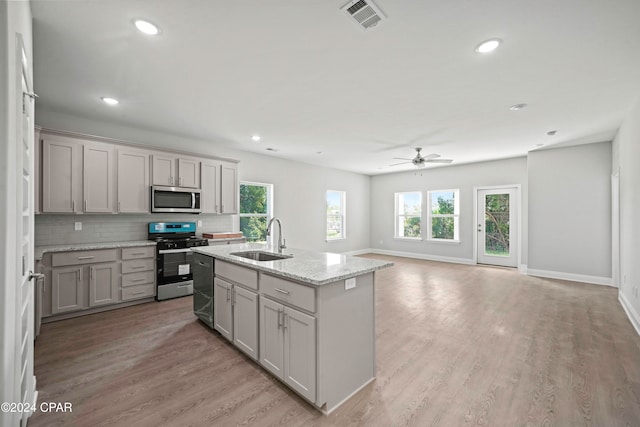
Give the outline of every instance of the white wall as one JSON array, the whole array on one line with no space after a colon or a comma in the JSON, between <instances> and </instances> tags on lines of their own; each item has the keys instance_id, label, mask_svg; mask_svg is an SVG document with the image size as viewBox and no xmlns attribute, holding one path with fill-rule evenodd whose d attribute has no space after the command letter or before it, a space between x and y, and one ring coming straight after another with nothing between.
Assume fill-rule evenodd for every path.
<instances>
[{"instance_id":1,"label":"white wall","mask_svg":"<svg viewBox=\"0 0 640 427\"><path fill-rule=\"evenodd\" d=\"M118 139L139 144L235 159L239 160L239 180L274 184L274 215L282 220L287 246L329 252L346 252L369 248L369 209L370 177L363 175L286 160L271 156L231 149L208 141L199 141L177 136L86 119L46 110L37 110L36 119L38 125L48 128ZM325 242L326 209L325 194L327 189L346 191L347 199L347 239L342 241ZM116 215L105 221L119 221L123 219Z\"/></svg>"},{"instance_id":2,"label":"white wall","mask_svg":"<svg viewBox=\"0 0 640 427\"><path fill-rule=\"evenodd\" d=\"M473 200L475 187L520 184L522 188L523 238L522 246L523 250L522 263L526 264L526 231L527 161L525 157L455 166L440 167L401 173L374 176L371 180L371 242L372 248L390 251L411 253L434 259L449 259L460 262L473 262L475 225ZM460 189L460 244L394 239L394 192L422 191L425 198L428 190L451 189ZM422 206L426 205L425 199Z\"/></svg>"},{"instance_id":3,"label":"white wall","mask_svg":"<svg viewBox=\"0 0 640 427\"><path fill-rule=\"evenodd\" d=\"M18 148L16 123L18 111L16 109L22 93L16 93L17 71L20 63L16 61L16 36L21 33L30 63L32 59L31 16L29 3L25 1L2 1L0 7L0 149L0 311L0 402L20 402L20 369L21 361L16 358L16 350L20 345L19 339L16 335L16 323L19 318L15 306L17 285L16 281L18 260L16 252L16 212L14 208L17 198L16 191L18 187L16 166L14 161ZM0 412L0 426L18 425L20 414Z\"/></svg>"},{"instance_id":4,"label":"white wall","mask_svg":"<svg viewBox=\"0 0 640 427\"><path fill-rule=\"evenodd\" d=\"M621 266L619 298L636 329L640 333L640 280L640 168L638 164L640 157L640 97L630 110L619 131L614 141L614 149L613 170L620 172L620 254Z\"/></svg>"},{"instance_id":5,"label":"white wall","mask_svg":"<svg viewBox=\"0 0 640 427\"><path fill-rule=\"evenodd\" d=\"M611 142L599 143L530 152L528 157L529 219L529 253L528 268L530 274L557 277L606 284L611 281Z\"/></svg>"}]
</instances>

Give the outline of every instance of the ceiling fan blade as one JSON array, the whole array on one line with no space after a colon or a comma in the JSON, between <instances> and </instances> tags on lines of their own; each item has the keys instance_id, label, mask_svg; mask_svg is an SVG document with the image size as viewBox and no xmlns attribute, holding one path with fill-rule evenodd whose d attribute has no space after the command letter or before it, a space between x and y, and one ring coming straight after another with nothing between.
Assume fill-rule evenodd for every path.
<instances>
[{"instance_id":1,"label":"ceiling fan blade","mask_svg":"<svg viewBox=\"0 0 640 427\"><path fill-rule=\"evenodd\" d=\"M404 164L408 164L412 162L410 161L406 162L403 162L390 165L388 166L396 166Z\"/></svg>"},{"instance_id":2,"label":"ceiling fan blade","mask_svg":"<svg viewBox=\"0 0 640 427\"><path fill-rule=\"evenodd\" d=\"M438 158L441 156L438 154L432 153L434 154L430 154L426 156L422 156L426 159L433 159Z\"/></svg>"},{"instance_id":3,"label":"ceiling fan blade","mask_svg":"<svg viewBox=\"0 0 640 427\"><path fill-rule=\"evenodd\" d=\"M429 163L444 163L449 164L447 163L451 163L454 161L451 159L443 159L435 158L432 158L424 160Z\"/></svg>"},{"instance_id":4,"label":"ceiling fan blade","mask_svg":"<svg viewBox=\"0 0 640 427\"><path fill-rule=\"evenodd\" d=\"M410 162L414 159L404 158L399 158L395 157L392 159L405 160Z\"/></svg>"}]
</instances>

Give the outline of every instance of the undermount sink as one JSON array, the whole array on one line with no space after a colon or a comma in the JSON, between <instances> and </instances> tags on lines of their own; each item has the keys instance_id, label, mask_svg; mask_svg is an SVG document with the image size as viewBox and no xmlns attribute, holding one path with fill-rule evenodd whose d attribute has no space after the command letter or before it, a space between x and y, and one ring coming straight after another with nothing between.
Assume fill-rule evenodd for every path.
<instances>
[{"instance_id":1,"label":"undermount sink","mask_svg":"<svg viewBox=\"0 0 640 427\"><path fill-rule=\"evenodd\" d=\"M252 260L259 261L269 261L280 260L294 257L293 255L279 254L271 252L261 251L244 251L242 252L233 252L229 254L232 255Z\"/></svg>"}]
</instances>

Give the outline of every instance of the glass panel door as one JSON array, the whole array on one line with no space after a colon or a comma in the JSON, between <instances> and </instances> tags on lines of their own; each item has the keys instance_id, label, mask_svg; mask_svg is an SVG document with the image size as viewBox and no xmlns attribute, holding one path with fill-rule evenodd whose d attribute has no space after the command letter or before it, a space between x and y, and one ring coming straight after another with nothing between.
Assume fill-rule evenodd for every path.
<instances>
[{"instance_id":1,"label":"glass panel door","mask_svg":"<svg viewBox=\"0 0 640 427\"><path fill-rule=\"evenodd\" d=\"M501 188L482 190L477 190L477 262L483 264L517 267L517 235L517 188Z\"/></svg>"}]
</instances>

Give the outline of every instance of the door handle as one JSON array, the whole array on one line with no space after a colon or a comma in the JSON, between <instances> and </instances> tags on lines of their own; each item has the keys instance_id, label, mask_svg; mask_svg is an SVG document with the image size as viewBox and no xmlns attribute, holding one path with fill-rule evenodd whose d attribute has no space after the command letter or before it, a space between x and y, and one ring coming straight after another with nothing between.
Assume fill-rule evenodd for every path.
<instances>
[{"instance_id":1,"label":"door handle","mask_svg":"<svg viewBox=\"0 0 640 427\"><path fill-rule=\"evenodd\" d=\"M30 281L34 279L38 280L46 278L45 277L45 275L41 273L33 273L31 270L29 273L29 278L28 280Z\"/></svg>"}]
</instances>

